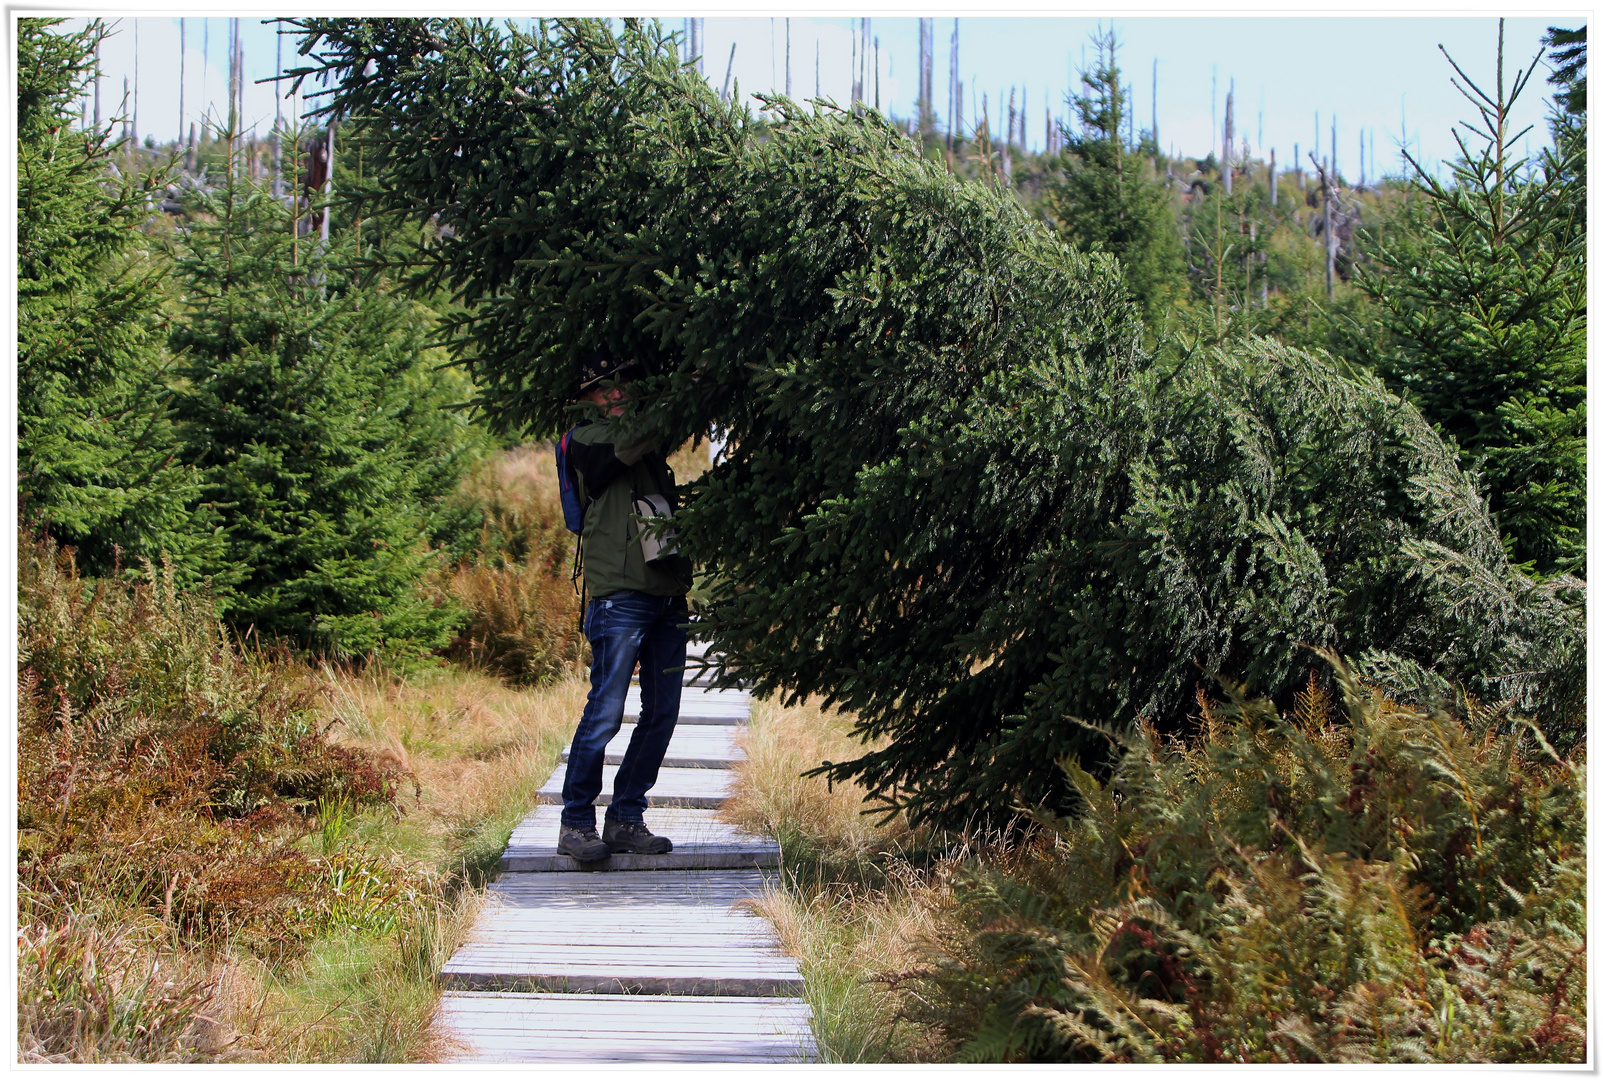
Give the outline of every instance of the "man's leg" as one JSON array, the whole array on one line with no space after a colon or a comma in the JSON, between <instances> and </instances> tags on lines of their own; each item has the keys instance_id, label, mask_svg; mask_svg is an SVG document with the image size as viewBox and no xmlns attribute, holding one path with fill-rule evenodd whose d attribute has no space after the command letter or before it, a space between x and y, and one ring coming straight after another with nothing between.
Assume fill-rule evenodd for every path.
<instances>
[{"instance_id":1,"label":"man's leg","mask_svg":"<svg viewBox=\"0 0 1603 1080\"><path fill-rule=\"evenodd\" d=\"M657 598L659 613L640 641L641 714L615 780L613 798L606 815L608 823L641 823L647 803L646 795L655 782L678 719L686 645L685 624L688 620L688 607L684 597Z\"/></svg>"},{"instance_id":2,"label":"man's leg","mask_svg":"<svg viewBox=\"0 0 1603 1080\"><path fill-rule=\"evenodd\" d=\"M594 801L601 791L606 746L621 727L627 691L647 624L634 609L637 594L618 593L591 601L583 626L592 651L591 689L572 743L564 781L562 827L593 832L596 826Z\"/></svg>"}]
</instances>

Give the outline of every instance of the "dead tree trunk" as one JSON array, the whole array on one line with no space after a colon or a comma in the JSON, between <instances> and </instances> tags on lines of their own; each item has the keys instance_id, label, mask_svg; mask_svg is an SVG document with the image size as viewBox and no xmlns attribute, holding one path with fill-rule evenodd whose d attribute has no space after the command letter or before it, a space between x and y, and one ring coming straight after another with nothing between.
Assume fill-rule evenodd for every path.
<instances>
[{"instance_id":1,"label":"dead tree trunk","mask_svg":"<svg viewBox=\"0 0 1603 1080\"><path fill-rule=\"evenodd\" d=\"M1325 269L1327 300L1333 299L1334 291L1336 247L1332 216L1333 178L1329 169L1315 158L1314 162L1321 183L1322 203L1322 227L1325 243L1326 264Z\"/></svg>"},{"instance_id":2,"label":"dead tree trunk","mask_svg":"<svg viewBox=\"0 0 1603 1080\"><path fill-rule=\"evenodd\" d=\"M1232 194L1233 178L1234 140L1235 136L1233 106L1233 78L1227 93L1225 108L1225 117L1223 135L1223 151L1221 165L1224 193L1228 196Z\"/></svg>"}]
</instances>

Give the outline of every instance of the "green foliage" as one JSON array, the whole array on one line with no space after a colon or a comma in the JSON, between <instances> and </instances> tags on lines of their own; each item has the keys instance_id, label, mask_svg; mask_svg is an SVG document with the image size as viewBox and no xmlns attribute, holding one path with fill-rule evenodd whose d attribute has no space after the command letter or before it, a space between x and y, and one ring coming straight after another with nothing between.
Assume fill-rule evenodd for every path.
<instances>
[{"instance_id":1,"label":"green foliage","mask_svg":"<svg viewBox=\"0 0 1603 1080\"><path fill-rule=\"evenodd\" d=\"M1079 135L1064 127L1064 148L1044 199L1047 213L1064 239L1080 251L1107 251L1117 257L1129 287L1148 322L1156 324L1185 290L1178 229L1170 196L1157 179L1148 156L1127 145L1124 134L1129 109L1117 64L1117 41L1112 31L1095 39L1098 60L1093 70L1081 74L1084 92L1073 99L1080 128Z\"/></svg>"},{"instance_id":2,"label":"green foliage","mask_svg":"<svg viewBox=\"0 0 1603 1080\"><path fill-rule=\"evenodd\" d=\"M1338 668L1343 716L1313 680L1289 715L1233 692L1225 705L1202 699L1201 729L1190 740L1163 740L1153 729L1117 736L1118 762L1106 785L1065 760L1083 812L1073 821L1043 814L1038 839L991 869L973 862L952 884L955 901L911 996L916 1018L943 1029L965 1060L980 1061L1429 1062L1578 1062L1586 1056L1585 762L1558 760L1525 723L1470 702L1461 715L1401 707Z\"/></svg>"},{"instance_id":3,"label":"green foliage","mask_svg":"<svg viewBox=\"0 0 1603 1080\"><path fill-rule=\"evenodd\" d=\"M1487 699L1514 698L1550 726L1579 725L1584 636L1577 589L1536 586L1510 570L1482 504L1435 433L1375 381L1259 340L1211 351L1166 372L1140 350L1140 321L1108 256L1073 254L1006 196L955 180L874 115L791 109L756 139L745 114L715 100L654 30L564 22L542 40L462 22L315 21L306 25L339 89L333 107L367 118L368 159L385 161L389 213L440 215L452 238L418 252L421 285L448 279L471 306L453 327L492 419L539 435L565 423L576 352L603 339L647 366L633 405L679 440L717 423L732 436L729 456L692 486L681 515L683 548L705 568L710 606L702 626L758 692L817 693L857 714L862 735L886 745L831 770L920 817L953 824L1067 796L1055 758L1101 751L1067 716L1181 725L1199 672L1214 670L1285 696L1304 678L1300 642L1357 652L1435 692L1426 672L1464 682Z\"/></svg>"},{"instance_id":4,"label":"green foliage","mask_svg":"<svg viewBox=\"0 0 1603 1080\"><path fill-rule=\"evenodd\" d=\"M175 278L183 294L171 338L186 384L179 411L192 457L204 474L200 497L216 515L223 549L210 567L223 611L239 629L341 657L381 651L402 655L443 645L460 614L423 596L417 586L435 560L429 547L441 502L464 470L467 445L459 416L449 410L459 381L433 370L423 345L432 317L421 305L393 295L386 281L356 281L352 231L340 232L325 252L315 237L295 237L290 209L247 181L233 179L198 199L177 251Z\"/></svg>"},{"instance_id":5,"label":"green foliage","mask_svg":"<svg viewBox=\"0 0 1603 1080\"><path fill-rule=\"evenodd\" d=\"M1586 51L1587 27L1583 25L1576 29L1550 28L1542 41L1552 51L1551 56L1556 66L1548 81L1560 88L1554 99L1567 115L1584 117L1586 110Z\"/></svg>"},{"instance_id":6,"label":"green foliage","mask_svg":"<svg viewBox=\"0 0 1603 1080\"><path fill-rule=\"evenodd\" d=\"M1560 137L1533 170L1512 155L1519 133L1509 130L1509 112L1535 70L1521 72L1505 87L1499 39L1497 84L1487 93L1455 66L1480 119L1454 132L1461 152L1445 185L1416 167L1415 185L1426 201L1409 229L1398 230L1372 253L1378 269L1360 279L1379 306L1385 337L1370 362L1461 448L1465 465L1480 474L1513 559L1545 574L1585 571L1586 255L1584 196L1584 141Z\"/></svg>"},{"instance_id":7,"label":"green foliage","mask_svg":"<svg viewBox=\"0 0 1603 1080\"><path fill-rule=\"evenodd\" d=\"M393 804L403 773L395 760L328 743L309 695L286 678L285 667L238 652L203 597L176 588L171 570L146 567L144 580L135 584L80 578L70 552L25 534L19 538L18 876L31 914L119 903L152 912L191 941L238 933L253 943L279 945L302 937L338 913L339 895L320 895L330 884L328 868L295 847L312 810L343 801L360 804Z\"/></svg>"},{"instance_id":8,"label":"green foliage","mask_svg":"<svg viewBox=\"0 0 1603 1080\"><path fill-rule=\"evenodd\" d=\"M159 190L160 172L126 180L107 174L116 149L106 131L76 131L71 107L92 75L94 48L106 29L97 21L73 35L55 31L58 20L24 19L18 23L17 381L19 494L23 512L78 548L85 568L98 573L112 572L120 549L127 561L166 553L183 572L216 550L203 523L195 521L191 502L199 478L179 453L167 382L162 270L139 231L151 193Z\"/></svg>"}]
</instances>

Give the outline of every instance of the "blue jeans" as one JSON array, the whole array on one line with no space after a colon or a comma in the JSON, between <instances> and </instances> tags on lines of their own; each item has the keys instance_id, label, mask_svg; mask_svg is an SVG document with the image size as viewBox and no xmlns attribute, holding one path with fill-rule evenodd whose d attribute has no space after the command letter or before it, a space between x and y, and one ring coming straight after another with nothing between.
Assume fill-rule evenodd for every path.
<instances>
[{"instance_id":1,"label":"blue jeans","mask_svg":"<svg viewBox=\"0 0 1603 1080\"><path fill-rule=\"evenodd\" d=\"M627 691L637 660L640 666L641 708L636 728L619 766L607 820L642 822L648 793L655 782L678 718L686 650L687 603L684 596L663 597L622 590L591 601L584 616L584 632L592 648L591 689L571 747L562 793L564 805L560 820L564 826L595 828L594 801L601 791L606 746L621 728Z\"/></svg>"}]
</instances>

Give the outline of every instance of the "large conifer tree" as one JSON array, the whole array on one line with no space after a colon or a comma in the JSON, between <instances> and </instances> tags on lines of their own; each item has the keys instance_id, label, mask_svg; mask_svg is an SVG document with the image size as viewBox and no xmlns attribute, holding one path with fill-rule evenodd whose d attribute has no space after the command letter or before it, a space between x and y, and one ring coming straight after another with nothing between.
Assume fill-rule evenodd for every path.
<instances>
[{"instance_id":1,"label":"large conifer tree","mask_svg":"<svg viewBox=\"0 0 1603 1080\"><path fill-rule=\"evenodd\" d=\"M181 572L191 570L214 548L207 527L190 512L197 476L182 454L172 419L163 311L163 260L154 259L139 227L151 213L149 195L159 190L160 172L120 179L109 168L118 148L105 130L82 130L74 107L93 73L95 44L106 31L98 21L71 35L56 30L57 21L25 18L18 23L18 204L18 482L22 512L78 551L78 564L91 573L107 573L119 559L171 557Z\"/></svg>"},{"instance_id":2,"label":"large conifer tree","mask_svg":"<svg viewBox=\"0 0 1603 1080\"><path fill-rule=\"evenodd\" d=\"M396 296L385 280L358 281L351 230L336 230L326 251L315 233L297 237L293 211L248 180L228 176L216 190L198 196L179 246L175 278L182 295L172 340L186 384L179 411L189 452L204 473L200 500L218 516L222 549L209 567L225 615L241 630L339 656L443 646L459 613L424 600L416 586L434 557L427 541L441 497L453 487L463 468L461 420L448 409L452 395L423 348L433 318L420 304Z\"/></svg>"},{"instance_id":3,"label":"large conifer tree","mask_svg":"<svg viewBox=\"0 0 1603 1080\"><path fill-rule=\"evenodd\" d=\"M1510 569L1482 504L1438 436L1382 386L1295 351L1252 340L1160 370L1141 347L1140 318L1108 254L1077 255L1006 196L956 180L873 114L776 106L780 120L761 129L684 68L658 30L629 25L619 38L596 22L561 23L538 37L467 21L309 20L307 75L327 70L338 85L331 107L360 118L385 211L449 226L450 238L410 253L419 285L450 284L466 303L454 339L483 386L482 405L506 427L539 435L566 427L577 356L602 341L646 366L630 413L686 438L716 423L731 434L731 452L688 493L680 535L711 581L703 629L759 691L817 692L857 712L863 734L889 738L884 749L830 768L920 815L950 824L1065 795L1058 756L1094 757L1104 744L1075 719L1181 726L1208 671L1284 696L1307 682L1311 643L1362 656L1369 670L1425 694L1444 676L1539 712L1556 731L1579 716L1585 637L1574 582L1538 586Z\"/></svg>"},{"instance_id":4,"label":"large conifer tree","mask_svg":"<svg viewBox=\"0 0 1603 1080\"><path fill-rule=\"evenodd\" d=\"M1118 42L1112 31L1096 38L1096 66L1081 75L1082 92L1073 98L1079 130L1064 125L1063 148L1046 195L1047 210L1064 239L1081 251L1105 251L1117 257L1129 287L1148 321L1156 324L1186 289L1179 233L1170 196L1153 170L1152 156L1127 143L1125 133L1129 107L1117 59Z\"/></svg>"},{"instance_id":5,"label":"large conifer tree","mask_svg":"<svg viewBox=\"0 0 1603 1080\"><path fill-rule=\"evenodd\" d=\"M1385 336L1374 365L1460 448L1466 466L1483 476L1494 514L1514 559L1544 574L1585 571L1586 294L1584 138L1566 137L1574 121L1566 112L1555 119L1555 146L1532 164L1515 157L1519 133L1510 127L1510 110L1536 70L1532 65L1505 82L1500 37L1496 81L1482 88L1459 69L1457 83L1478 111L1478 119L1454 132L1461 151L1447 184L1417 168L1414 183L1425 209L1413 230L1398 231L1373 254L1378 270L1359 279L1379 304Z\"/></svg>"}]
</instances>

